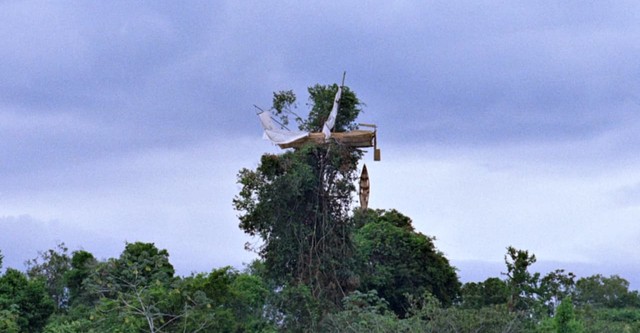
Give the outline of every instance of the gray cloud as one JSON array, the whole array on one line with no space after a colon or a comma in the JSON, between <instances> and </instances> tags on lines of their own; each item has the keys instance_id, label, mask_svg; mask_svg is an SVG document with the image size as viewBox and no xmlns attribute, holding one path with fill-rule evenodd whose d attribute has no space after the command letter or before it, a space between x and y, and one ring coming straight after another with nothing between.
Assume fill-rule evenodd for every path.
<instances>
[{"instance_id":1,"label":"gray cloud","mask_svg":"<svg viewBox=\"0 0 640 333\"><path fill-rule=\"evenodd\" d=\"M114 239L107 235L100 235L83 229L77 225L69 225L57 220L45 221L39 220L27 215L7 216L0 217L0 250L4 257L3 268L13 268L21 270L25 268L25 261L38 257L38 251L44 251L55 248L57 244L65 243L71 251L84 249L93 253L99 258L104 258L108 256L115 256L124 246L124 241Z\"/></svg>"},{"instance_id":2,"label":"gray cloud","mask_svg":"<svg viewBox=\"0 0 640 333\"><path fill-rule=\"evenodd\" d=\"M3 216L0 220L0 249L9 263L13 265L36 256L37 251L52 248L58 240L64 242L72 249L85 248L99 257L115 257L122 251L125 241L133 242L138 241L153 242L159 247L168 249L179 274L188 274L192 271L206 271L215 267L230 265L240 267L254 258L254 254L244 251L244 243L253 240L239 230L236 214L231 207L232 197L237 194L236 173L243 167L251 167L254 156L259 156L260 152L271 150L269 144L259 139L236 138L231 140L218 140L183 149L159 149L80 164L64 172L57 170L41 175L35 175L30 188L3 188L0 194ZM245 151L246 155L232 154L236 150Z\"/></svg>"},{"instance_id":3,"label":"gray cloud","mask_svg":"<svg viewBox=\"0 0 640 333\"><path fill-rule=\"evenodd\" d=\"M2 70L4 78L23 78L5 82L5 103L35 106L42 112L69 112L118 129L123 142L117 146L166 144L196 140L212 134L216 124L224 124L217 131L233 130L254 131L247 123L252 103L268 104L272 90L295 88L304 100L304 88L316 82L337 82L343 69L349 71L349 82L371 107L371 117L386 123L389 141L408 131L418 140L475 142L479 141L536 140L541 137L562 139L598 133L618 123L620 104L634 96L639 66L634 50L637 31L632 30L633 17L620 9L585 8L566 5L499 6L410 4L364 10L356 4L298 6L286 3L235 3L179 9L156 4L81 5L51 4L48 9L20 8L28 5L7 5L7 30L4 40L15 47ZM404 119L412 119L414 125L407 125Z\"/></svg>"},{"instance_id":4,"label":"gray cloud","mask_svg":"<svg viewBox=\"0 0 640 333\"><path fill-rule=\"evenodd\" d=\"M365 8L358 2L201 2L178 4L150 2L50 3L7 2L0 4L0 130L0 212L0 226L60 224L62 241L96 237L97 248L120 249L122 240L161 241L185 268L195 253L208 253L216 264L232 257L236 263L245 259L241 247L244 240L230 206L237 169L254 166L262 152L274 149L260 140L260 129L251 104L269 107L273 90L294 89L304 113L307 85L337 83L346 69L347 83L367 105L361 121L377 123L384 162L369 170L374 177L379 168L393 175L399 168L421 200L398 200L398 180L372 179L372 204L397 208L415 218L426 233L437 235L454 259L467 259L469 252L501 257L504 247L522 238L505 232L494 239L495 249L486 250L459 230L501 229L536 231L536 226L555 227L600 247L592 250L572 241L561 248L559 236L538 230L538 242L526 243L552 261L555 252L568 254L566 260L599 260L597 249L615 249L611 238L623 238L618 244L629 244L633 232L617 235L636 218L633 211L611 206L633 197L637 183L639 111L638 6L635 2L585 4L581 2L491 3L390 3ZM5 248L17 247L27 234L11 228L16 237L4 236ZM570 207L557 206L563 199ZM426 207L423 200L438 203ZM375 200L376 190L385 194Z\"/></svg>"}]
</instances>

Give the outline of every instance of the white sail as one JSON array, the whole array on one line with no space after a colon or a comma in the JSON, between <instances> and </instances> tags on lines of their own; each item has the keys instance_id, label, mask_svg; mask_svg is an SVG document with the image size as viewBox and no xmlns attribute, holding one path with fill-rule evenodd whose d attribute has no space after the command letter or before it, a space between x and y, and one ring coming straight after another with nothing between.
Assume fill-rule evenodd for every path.
<instances>
[{"instance_id":1,"label":"white sail","mask_svg":"<svg viewBox=\"0 0 640 333\"><path fill-rule=\"evenodd\" d=\"M295 131L291 131L278 128L274 126L271 118L269 112L262 112L258 115L264 130L264 137L268 139L275 144L287 144L308 136L310 134L307 132Z\"/></svg>"},{"instance_id":2,"label":"white sail","mask_svg":"<svg viewBox=\"0 0 640 333\"><path fill-rule=\"evenodd\" d=\"M325 140L328 140L331 136L331 131L335 125L335 121L337 116L338 109L342 91L342 87L338 87L338 90L335 96L333 106L329 116L323 126L322 132L324 133Z\"/></svg>"}]
</instances>

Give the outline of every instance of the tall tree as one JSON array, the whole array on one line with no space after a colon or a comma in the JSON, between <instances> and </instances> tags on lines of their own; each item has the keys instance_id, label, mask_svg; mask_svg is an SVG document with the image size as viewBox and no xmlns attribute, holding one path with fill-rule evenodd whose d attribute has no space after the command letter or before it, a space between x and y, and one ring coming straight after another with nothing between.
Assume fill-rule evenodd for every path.
<instances>
[{"instance_id":1,"label":"tall tree","mask_svg":"<svg viewBox=\"0 0 640 333\"><path fill-rule=\"evenodd\" d=\"M171 294L172 285L176 280L174 276L174 269L168 260L169 255L167 251L158 249L153 243L136 242L127 244L124 250L118 259L111 259L97 265L89 280L86 282L91 290L100 297L98 312L105 314L99 323L105 327L119 327L124 331L131 331L146 330L151 333L161 332L166 327L183 316L171 311L173 304Z\"/></svg>"},{"instance_id":2,"label":"tall tree","mask_svg":"<svg viewBox=\"0 0 640 333\"><path fill-rule=\"evenodd\" d=\"M541 304L542 303L547 307L549 316L553 314L556 308L564 298L569 297L575 292L575 276L572 272L566 273L564 269L556 269L556 270L545 275L540 281L539 295Z\"/></svg>"},{"instance_id":3,"label":"tall tree","mask_svg":"<svg viewBox=\"0 0 640 333\"><path fill-rule=\"evenodd\" d=\"M65 310L68 306L69 297L65 282L65 275L71 267L71 259L68 254L68 249L64 243L58 243L55 249L50 249L43 252L39 252L37 257L26 262L27 270L27 275L32 279L42 279L50 296L53 300L57 311L61 310Z\"/></svg>"},{"instance_id":4,"label":"tall tree","mask_svg":"<svg viewBox=\"0 0 640 333\"><path fill-rule=\"evenodd\" d=\"M359 150L330 141L321 145L311 144L278 155L266 154L262 156L260 164L255 170L243 169L239 172L238 181L243 187L233 201L235 209L240 212L240 228L247 233L262 238L262 244L257 250L264 260L266 276L282 286L306 285L314 299L338 305L343 296L355 288L356 281L352 269L353 247L351 236L353 226L349 217L358 162L362 155ZM309 89L311 110L307 119L296 117L299 127L309 131L319 131L331 108L338 85L317 85ZM334 130L343 131L356 126L355 121L360 111L360 103L354 93L345 86ZM286 117L285 111L295 109L295 96L290 91L274 94L273 116Z\"/></svg>"},{"instance_id":5,"label":"tall tree","mask_svg":"<svg viewBox=\"0 0 640 333\"><path fill-rule=\"evenodd\" d=\"M90 305L97 299L88 291L85 283L91 275L92 271L96 268L98 262L94 256L89 252L82 250L73 252L71 259L71 267L65 274L65 279L67 287L69 291L69 303L71 306L79 304Z\"/></svg>"},{"instance_id":6,"label":"tall tree","mask_svg":"<svg viewBox=\"0 0 640 333\"><path fill-rule=\"evenodd\" d=\"M530 255L528 251L524 250L519 250L513 247L509 246L505 255L505 263L507 267L507 272L502 274L507 275L507 283L509 288L510 294L508 302L508 306L511 311L521 311L534 310L536 300L537 286L539 279L539 273L530 274L529 267L536 262L536 258L534 254Z\"/></svg>"}]
</instances>

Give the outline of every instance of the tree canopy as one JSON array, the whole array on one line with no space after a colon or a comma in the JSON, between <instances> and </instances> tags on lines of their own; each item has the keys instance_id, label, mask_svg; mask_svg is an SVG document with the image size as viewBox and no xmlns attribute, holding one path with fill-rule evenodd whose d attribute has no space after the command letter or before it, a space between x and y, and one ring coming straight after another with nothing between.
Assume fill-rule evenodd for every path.
<instances>
[{"instance_id":1,"label":"tree canopy","mask_svg":"<svg viewBox=\"0 0 640 333\"><path fill-rule=\"evenodd\" d=\"M358 263L363 267L360 273L361 283L360 290L376 290L380 296L389 302L391 309L401 316L405 316L409 308L409 301L408 294L418 298L427 292L435 296L441 302L446 305L451 305L458 296L460 291L460 284L455 269L441 252L436 249L433 239L415 231L412 225L411 219L395 210L388 211L380 210L368 210L355 217L361 226L355 233L355 238Z\"/></svg>"},{"instance_id":2,"label":"tree canopy","mask_svg":"<svg viewBox=\"0 0 640 333\"><path fill-rule=\"evenodd\" d=\"M416 290L409 290L401 279L433 272L412 266L411 262L421 258L409 257L403 264L388 254L399 253L411 248L411 239L423 237L412 228L410 219L396 211L364 211L353 216L358 240L363 235L366 244L380 242L379 246L360 246L360 240L353 241L358 259L361 254L378 253L380 257L368 256L385 282L361 270L364 263L357 259L355 271L359 280L358 289L343 298L340 306L324 310L307 285L276 285L264 275L265 263L261 260L253 263L242 272L228 266L184 277L174 275L167 250L159 249L152 243L128 243L119 257L97 260L91 253L81 250L72 252L71 267L62 282L71 295L68 307L56 309L46 286L57 279L56 275L29 275L9 267L0 277L0 332L15 333L147 332L154 333L207 332L501 332L547 333L558 332L635 332L640 330L640 309L637 292L628 290L629 282L618 276L595 275L581 278L574 283L574 276L559 269L542 276L532 271L532 266L527 266L526 284L514 284L507 275L464 284L459 297L450 304L443 302L426 283L412 284ZM530 291L526 302L513 309L508 306L515 285ZM383 238L370 237L367 227L377 230L381 225L399 228ZM511 253L524 255L515 257L530 260L532 253L515 249L506 255L510 264ZM393 309L396 301L401 301L403 314ZM368 281L378 281L377 289L372 289ZM395 250L393 244L409 241ZM120 260L127 261L126 265L115 265Z\"/></svg>"},{"instance_id":3,"label":"tree canopy","mask_svg":"<svg viewBox=\"0 0 640 333\"><path fill-rule=\"evenodd\" d=\"M290 123L289 117L293 116L299 129L303 131L314 132L319 132L328 117L332 107L335 95L339 88L337 84L329 85L323 85L317 84L308 88L309 97L307 105L310 109L306 118L301 117L297 112L297 98L294 92L290 90L275 92L273 96L273 101L271 111L274 117L279 118L284 126ZM357 128L356 119L362 111L363 105L352 90L347 86L343 86L339 107L334 127L334 131L341 132Z\"/></svg>"}]
</instances>

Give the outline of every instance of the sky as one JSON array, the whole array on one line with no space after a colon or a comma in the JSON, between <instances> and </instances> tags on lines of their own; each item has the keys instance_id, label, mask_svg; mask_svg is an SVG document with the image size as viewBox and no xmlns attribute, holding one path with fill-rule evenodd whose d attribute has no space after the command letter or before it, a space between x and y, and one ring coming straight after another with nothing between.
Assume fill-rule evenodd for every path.
<instances>
[{"instance_id":1,"label":"sky","mask_svg":"<svg viewBox=\"0 0 640 333\"><path fill-rule=\"evenodd\" d=\"M169 251L171 262L182 276L228 265L240 268L257 256L243 247L258 240L243 234L231 202L241 187L236 182L239 169L257 167L261 154L281 151L263 138L253 104L268 109L274 91L293 90L298 97L298 112L307 112L307 86L339 83L346 70L346 83L366 105L358 121L377 124L382 161L374 162L371 150L364 156L371 180L370 208L395 209L411 218L417 231L436 238L435 244L457 268L462 281L480 281L505 272L504 257L508 245L535 254L538 261L530 270L544 272L562 268L582 276L619 274L640 289L640 96L640 3L633 1L375 1L365 4L360 1L108 1L0 1L0 245L5 267L24 269L24 262L63 241L70 251L84 249L103 259L118 256L127 242L151 242Z\"/></svg>"}]
</instances>

